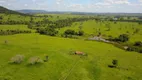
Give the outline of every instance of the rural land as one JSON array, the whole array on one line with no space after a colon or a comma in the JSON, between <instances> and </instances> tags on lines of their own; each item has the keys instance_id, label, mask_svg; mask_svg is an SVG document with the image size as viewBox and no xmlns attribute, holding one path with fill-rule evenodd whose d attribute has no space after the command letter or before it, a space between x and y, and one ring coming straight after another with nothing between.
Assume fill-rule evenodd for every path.
<instances>
[{"instance_id":1,"label":"rural land","mask_svg":"<svg viewBox=\"0 0 142 80\"><path fill-rule=\"evenodd\" d=\"M142 80L142 13L91 13L87 12L57 11L31 10L12 10L7 8L3 6L0 6L0 80Z\"/></svg>"}]
</instances>

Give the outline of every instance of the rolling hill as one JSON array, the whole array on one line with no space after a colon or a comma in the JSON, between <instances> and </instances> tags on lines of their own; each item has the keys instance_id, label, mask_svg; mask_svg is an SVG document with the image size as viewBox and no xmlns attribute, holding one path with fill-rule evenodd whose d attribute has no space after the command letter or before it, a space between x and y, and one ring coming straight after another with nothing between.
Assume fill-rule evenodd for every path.
<instances>
[{"instance_id":1,"label":"rolling hill","mask_svg":"<svg viewBox=\"0 0 142 80\"><path fill-rule=\"evenodd\" d=\"M16 14L25 15L23 13L15 12L17 11L10 10L2 6L0 6L0 13L12 14Z\"/></svg>"},{"instance_id":2,"label":"rolling hill","mask_svg":"<svg viewBox=\"0 0 142 80\"><path fill-rule=\"evenodd\" d=\"M29 13L31 14L36 13L47 13L47 11L43 10L34 10L25 9L21 10L17 10L17 12L24 13L28 14L26 13L30 14Z\"/></svg>"}]
</instances>

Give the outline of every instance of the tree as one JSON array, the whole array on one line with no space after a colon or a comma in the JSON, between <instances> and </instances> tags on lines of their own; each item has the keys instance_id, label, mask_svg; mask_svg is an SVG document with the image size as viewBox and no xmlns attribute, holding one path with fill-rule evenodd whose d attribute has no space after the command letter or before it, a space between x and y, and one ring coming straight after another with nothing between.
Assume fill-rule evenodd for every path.
<instances>
[{"instance_id":1,"label":"tree","mask_svg":"<svg viewBox=\"0 0 142 80\"><path fill-rule=\"evenodd\" d=\"M28 26L28 28L32 29L33 28L33 24L31 23L29 23Z\"/></svg>"},{"instance_id":2,"label":"tree","mask_svg":"<svg viewBox=\"0 0 142 80\"><path fill-rule=\"evenodd\" d=\"M113 60L112 63L113 65L117 66L118 64L118 60Z\"/></svg>"},{"instance_id":3,"label":"tree","mask_svg":"<svg viewBox=\"0 0 142 80\"><path fill-rule=\"evenodd\" d=\"M138 42L135 42L134 46L142 46L142 42L140 41L136 41Z\"/></svg>"},{"instance_id":4,"label":"tree","mask_svg":"<svg viewBox=\"0 0 142 80\"><path fill-rule=\"evenodd\" d=\"M80 36L84 35L84 31L80 30L78 33L79 37Z\"/></svg>"},{"instance_id":5,"label":"tree","mask_svg":"<svg viewBox=\"0 0 142 80\"><path fill-rule=\"evenodd\" d=\"M119 41L122 42L127 42L129 40L129 36L126 34L121 34L118 38Z\"/></svg>"},{"instance_id":6,"label":"tree","mask_svg":"<svg viewBox=\"0 0 142 80\"><path fill-rule=\"evenodd\" d=\"M4 19L2 18L4 17L0 16L0 20Z\"/></svg>"},{"instance_id":7,"label":"tree","mask_svg":"<svg viewBox=\"0 0 142 80\"><path fill-rule=\"evenodd\" d=\"M46 32L47 30L46 34L51 36L55 36L58 32L59 31L55 30L54 26L50 26L46 28Z\"/></svg>"},{"instance_id":8,"label":"tree","mask_svg":"<svg viewBox=\"0 0 142 80\"><path fill-rule=\"evenodd\" d=\"M46 30L42 28L38 28L37 31L37 33L44 34L46 34L47 31Z\"/></svg>"},{"instance_id":9,"label":"tree","mask_svg":"<svg viewBox=\"0 0 142 80\"><path fill-rule=\"evenodd\" d=\"M66 35L75 35L76 33L74 30L68 29L63 33Z\"/></svg>"},{"instance_id":10,"label":"tree","mask_svg":"<svg viewBox=\"0 0 142 80\"><path fill-rule=\"evenodd\" d=\"M45 28L38 28L37 31L38 33L46 35L54 36L58 33L57 29L56 31L55 28L51 26L49 26Z\"/></svg>"}]
</instances>

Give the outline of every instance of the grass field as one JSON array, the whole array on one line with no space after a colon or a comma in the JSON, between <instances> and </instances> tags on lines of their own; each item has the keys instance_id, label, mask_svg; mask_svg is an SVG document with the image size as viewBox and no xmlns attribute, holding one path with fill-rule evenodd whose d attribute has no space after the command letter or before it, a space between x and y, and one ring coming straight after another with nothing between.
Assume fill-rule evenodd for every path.
<instances>
[{"instance_id":1,"label":"grass field","mask_svg":"<svg viewBox=\"0 0 142 80\"><path fill-rule=\"evenodd\" d=\"M97 22L93 20L89 20L91 21L83 22L82 26L82 30L85 32L85 36L88 37L90 37L92 35L98 35L98 32L101 32L102 36L107 38L108 36L117 37L121 34L128 34L130 37L130 42L141 41L142 41L142 36L141 38L142 34L142 25L137 24L139 23L129 22L118 22L116 23L108 21L101 22ZM80 23L75 23L70 27L65 27L59 30L59 33L60 35L64 33L65 30L70 29L77 31L79 31L79 29ZM134 33L136 30L136 29L140 30L138 32L134 34ZM110 29L108 32L108 27L110 27Z\"/></svg>"},{"instance_id":2,"label":"grass field","mask_svg":"<svg viewBox=\"0 0 142 80\"><path fill-rule=\"evenodd\" d=\"M0 14L1 17L2 15L3 19L2 21L12 20L15 21L30 21L30 17L28 16L23 16L15 14Z\"/></svg>"},{"instance_id":3,"label":"grass field","mask_svg":"<svg viewBox=\"0 0 142 80\"><path fill-rule=\"evenodd\" d=\"M27 25L0 25L0 30L32 30L28 28Z\"/></svg>"},{"instance_id":4,"label":"grass field","mask_svg":"<svg viewBox=\"0 0 142 80\"><path fill-rule=\"evenodd\" d=\"M40 35L36 33L24 34L6 35L0 36L0 80L142 80L142 66L141 62L142 60L142 56L140 53L134 52L128 52L118 48L110 44L108 44L100 42L93 41L89 41L83 40L97 35L100 31L102 35L102 37L107 38L110 36L114 37L118 37L121 34L127 34L131 37L128 43L133 43L137 41L142 41L142 25L132 22L119 22L101 21L97 22L94 20L90 20L88 21L80 22L76 22L72 24L72 26L65 27L63 28L57 29L59 32L57 36L59 37L52 37L44 35ZM48 14L47 13L48 17L33 17L34 22L41 21L45 18L49 19L47 20L53 21L70 18L75 18L84 17L80 15L62 14ZM86 33L78 39L61 38L60 36L64 33L65 30L70 29L77 31L81 30L80 29L79 26L82 26L82 30ZM12 20L17 21L30 21L30 17L28 16L24 17L24 16L17 15L11 14L13 15L0 14L0 16L4 16L3 17L2 21ZM33 30L28 28L27 25L0 25L0 30L30 30L34 32L36 32ZM28 61L30 57L35 57L33 56L37 56L44 60L46 56L49 56L48 62L44 62L44 63L32 65L28 65ZM24 61L20 64L10 64L10 59L14 56L19 54L22 55L26 56L25 57ZM89 55L87 56L71 55L69 54L73 51L80 51L85 53ZM107 65L111 65L113 60L118 60L118 67L116 68L111 68ZM42 16L46 14L44 14L38 14L34 16Z\"/></svg>"},{"instance_id":5,"label":"grass field","mask_svg":"<svg viewBox=\"0 0 142 80\"><path fill-rule=\"evenodd\" d=\"M0 57L1 55L0 62L0 80L142 80L142 65L141 63L142 59L142 55L138 53L134 52L127 52L113 46L113 45L97 42L88 41L71 39L52 37L36 34L17 34L19 35L5 36L0 36ZM27 66L27 62L29 57L36 56L38 56L43 59L46 55L50 56L49 57L49 61L42 64L33 65L31 66ZM9 64L9 62L10 58L16 55L21 54L25 56L25 59L23 63L19 64ZM89 56L80 58L79 56L75 55L69 55L69 52L73 50L74 51L78 50L84 52L88 54L88 55ZM113 59L117 59L118 61L118 65L119 69L115 68L110 68L107 66L111 63ZM3 44L6 39L8 42L7 44Z\"/></svg>"},{"instance_id":6,"label":"grass field","mask_svg":"<svg viewBox=\"0 0 142 80\"><path fill-rule=\"evenodd\" d=\"M36 22L41 21L45 18L43 17L34 17L37 16L44 16L45 15L49 17L46 17L47 19L51 21L55 21L69 18L73 18L84 17L79 15L63 14L36 14L35 16L34 14L33 21ZM1 15L3 17L2 21L4 22L9 20L9 21L13 20L11 21L30 21L31 19L31 17L29 16L23 16L15 14L2 14L1 12L0 17Z\"/></svg>"},{"instance_id":7,"label":"grass field","mask_svg":"<svg viewBox=\"0 0 142 80\"><path fill-rule=\"evenodd\" d=\"M83 17L83 15L78 15L66 14L37 14L34 16L48 16L46 15L50 16L47 18L51 21L53 21L60 20L70 18L76 18ZM52 17L51 18L51 16L52 16Z\"/></svg>"}]
</instances>

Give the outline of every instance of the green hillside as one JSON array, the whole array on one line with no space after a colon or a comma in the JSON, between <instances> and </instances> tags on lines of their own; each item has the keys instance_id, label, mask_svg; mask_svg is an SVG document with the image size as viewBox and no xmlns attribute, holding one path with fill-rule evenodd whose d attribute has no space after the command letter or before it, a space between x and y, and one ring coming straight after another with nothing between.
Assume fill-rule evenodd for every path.
<instances>
[{"instance_id":1,"label":"green hillside","mask_svg":"<svg viewBox=\"0 0 142 80\"><path fill-rule=\"evenodd\" d=\"M10 10L4 7L0 6L0 13L11 14L23 14L15 11L11 10Z\"/></svg>"}]
</instances>

